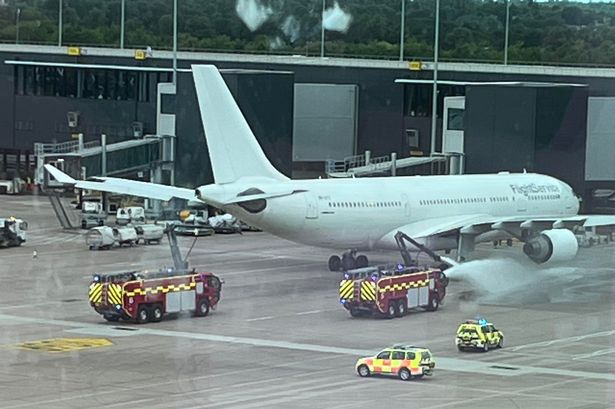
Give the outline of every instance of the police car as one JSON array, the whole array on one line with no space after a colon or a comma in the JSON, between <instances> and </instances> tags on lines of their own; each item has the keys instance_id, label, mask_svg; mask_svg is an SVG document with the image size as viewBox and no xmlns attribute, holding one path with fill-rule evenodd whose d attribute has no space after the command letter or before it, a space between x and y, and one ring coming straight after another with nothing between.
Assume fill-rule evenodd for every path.
<instances>
[{"instance_id":1,"label":"police car","mask_svg":"<svg viewBox=\"0 0 615 409\"><path fill-rule=\"evenodd\" d=\"M502 348L504 344L504 336L502 332L496 328L493 324L482 318L474 320L467 320L461 323L457 330L455 342L459 351L462 351L468 349L478 349L487 352L491 348Z\"/></svg>"},{"instance_id":2,"label":"police car","mask_svg":"<svg viewBox=\"0 0 615 409\"><path fill-rule=\"evenodd\" d=\"M360 377L367 377L373 375L394 375L405 381L415 378L420 378L424 376L431 376L435 367L435 362L430 351L426 348L417 347L410 345L395 345L383 350L374 356L362 358L357 361L355 368Z\"/></svg>"}]
</instances>

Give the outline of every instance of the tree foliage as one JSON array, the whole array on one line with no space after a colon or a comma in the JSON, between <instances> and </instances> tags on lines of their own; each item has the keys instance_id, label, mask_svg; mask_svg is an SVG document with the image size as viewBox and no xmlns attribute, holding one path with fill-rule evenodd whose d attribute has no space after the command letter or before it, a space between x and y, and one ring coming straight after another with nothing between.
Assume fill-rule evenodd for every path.
<instances>
[{"instance_id":1,"label":"tree foliage","mask_svg":"<svg viewBox=\"0 0 615 409\"><path fill-rule=\"evenodd\" d=\"M179 0L178 43L181 50L219 51L318 55L320 48L320 17L322 0ZM509 61L535 63L615 64L615 5L608 3L579 3L568 1L535 2L531 0L510 0ZM443 60L480 61L503 61L506 7L505 0L445 0L441 2L440 27L440 55ZM353 56L394 59L399 55L401 0L338 0L340 7L353 18L346 33L331 31L326 32L326 54L332 56ZM117 47L120 41L120 0L63 0L63 44ZM18 8L19 10L19 42L57 45L59 0L9 0L8 5L0 7L0 42L16 42ZM154 50L172 48L173 0L126 0L125 46L133 48L151 46ZM407 59L431 59L433 51L435 0L406 0L405 55ZM255 31L251 31L238 15L237 4L243 1L262 5L267 18ZM329 8L335 0L326 0Z\"/></svg>"}]
</instances>

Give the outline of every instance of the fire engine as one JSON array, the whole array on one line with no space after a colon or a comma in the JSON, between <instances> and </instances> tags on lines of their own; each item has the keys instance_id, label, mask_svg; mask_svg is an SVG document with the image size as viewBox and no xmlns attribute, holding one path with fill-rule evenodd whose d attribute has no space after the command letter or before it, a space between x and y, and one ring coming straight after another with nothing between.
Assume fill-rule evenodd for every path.
<instances>
[{"instance_id":1,"label":"fire engine","mask_svg":"<svg viewBox=\"0 0 615 409\"><path fill-rule=\"evenodd\" d=\"M111 274L95 275L89 287L89 300L92 307L108 321L114 322L122 319L138 323L157 322L161 320L164 314L177 313L184 311L192 311L195 316L207 316L210 310L215 308L220 299L222 281L213 273L171 269L172 268L155 271L136 271Z\"/></svg>"},{"instance_id":2,"label":"fire engine","mask_svg":"<svg viewBox=\"0 0 615 409\"><path fill-rule=\"evenodd\" d=\"M403 264L366 267L345 272L339 286L340 303L348 310L353 317L369 314L383 315L389 318L405 316L410 308L422 307L429 311L436 311L445 297L448 280L443 271L448 267L443 259L428 248L419 243L400 231L394 236L403 260ZM421 252L425 253L433 259L434 264L429 267L418 267L418 256L413 260L405 241L409 242Z\"/></svg>"},{"instance_id":3,"label":"fire engine","mask_svg":"<svg viewBox=\"0 0 615 409\"><path fill-rule=\"evenodd\" d=\"M401 264L393 268L371 267L354 270L345 273L339 288L340 302L350 313L353 317L370 314L383 315L390 318L405 316L410 308L422 307L429 311L436 311L443 300L446 292L447 278L440 269L432 269L422 270L416 267L406 267Z\"/></svg>"}]
</instances>

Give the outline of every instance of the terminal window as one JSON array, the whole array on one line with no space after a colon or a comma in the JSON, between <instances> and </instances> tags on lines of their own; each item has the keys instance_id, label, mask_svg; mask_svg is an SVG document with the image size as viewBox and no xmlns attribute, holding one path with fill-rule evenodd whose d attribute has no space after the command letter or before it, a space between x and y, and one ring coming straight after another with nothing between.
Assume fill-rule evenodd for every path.
<instances>
[{"instance_id":1,"label":"terminal window","mask_svg":"<svg viewBox=\"0 0 615 409\"><path fill-rule=\"evenodd\" d=\"M50 96L76 98L115 100L136 100L142 102L148 102L150 98L150 85L154 85L160 82L169 82L170 73L158 73L128 70L121 70L63 67L25 66L15 66L15 94L31 96Z\"/></svg>"}]
</instances>

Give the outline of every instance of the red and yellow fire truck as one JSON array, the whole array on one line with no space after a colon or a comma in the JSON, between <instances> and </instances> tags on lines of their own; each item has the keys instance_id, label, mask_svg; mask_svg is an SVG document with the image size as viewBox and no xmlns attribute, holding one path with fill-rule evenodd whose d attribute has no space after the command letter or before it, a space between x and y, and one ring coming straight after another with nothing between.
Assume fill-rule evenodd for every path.
<instances>
[{"instance_id":1,"label":"red and yellow fire truck","mask_svg":"<svg viewBox=\"0 0 615 409\"><path fill-rule=\"evenodd\" d=\"M401 264L392 268L380 267L370 267L348 271L344 275L339 287L340 302L350 313L353 317L370 314L383 315L390 318L405 316L410 308L421 307L429 311L437 311L445 296L448 280L443 272L439 269L420 269L416 267L405 267Z\"/></svg>"},{"instance_id":2,"label":"red and yellow fire truck","mask_svg":"<svg viewBox=\"0 0 615 409\"><path fill-rule=\"evenodd\" d=\"M170 269L148 272L138 271L99 275L95 275L89 287L89 300L92 307L108 321L117 321L121 318L139 323L160 321L164 314L192 311L195 316L206 316L210 310L215 308L220 299L222 281L213 273Z\"/></svg>"}]
</instances>

